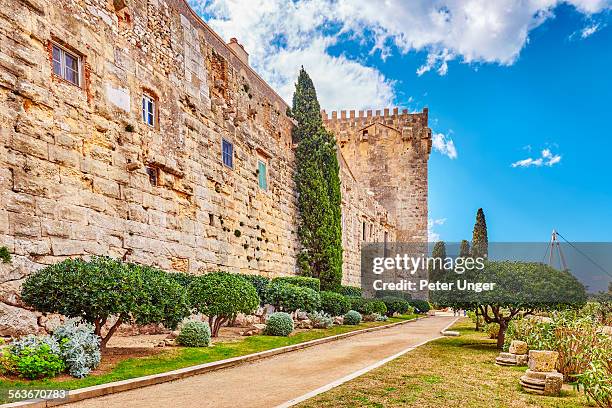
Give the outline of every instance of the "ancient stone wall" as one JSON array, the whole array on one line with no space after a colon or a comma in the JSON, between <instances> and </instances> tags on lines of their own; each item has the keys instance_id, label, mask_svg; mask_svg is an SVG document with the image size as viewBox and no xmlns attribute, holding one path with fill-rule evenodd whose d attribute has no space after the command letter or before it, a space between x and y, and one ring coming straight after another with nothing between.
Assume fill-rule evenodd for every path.
<instances>
[{"instance_id":1,"label":"ancient stone wall","mask_svg":"<svg viewBox=\"0 0 612 408\"><path fill-rule=\"evenodd\" d=\"M396 222L398 242L427 242L427 206L428 190L427 165L431 147L431 131L428 127L428 112L425 108L422 113L409 114L406 109L400 113L397 108L391 112L385 108L383 112L361 111L340 112L323 113L324 125L336 134L341 151L356 180L367 189L373 192L373 196L389 213L392 219Z\"/></svg>"},{"instance_id":2,"label":"ancient stone wall","mask_svg":"<svg viewBox=\"0 0 612 408\"><path fill-rule=\"evenodd\" d=\"M373 192L364 188L357 181L341 152L339 150L339 159L341 180L342 208L343 252L343 284L361 286L361 249L364 242L393 242L396 238L395 222L384 208L373 197Z\"/></svg>"},{"instance_id":3,"label":"ancient stone wall","mask_svg":"<svg viewBox=\"0 0 612 408\"><path fill-rule=\"evenodd\" d=\"M202 272L218 269L274 275L294 273L297 243L295 231L296 205L293 182L292 121L286 115L286 105L250 68L243 63L190 11L182 0L165 1L143 0L129 2L127 8L105 0L17 1L3 0L0 22L0 123L2 127L0 150L0 240L17 258L26 257L29 270L75 255L106 254L175 271ZM54 43L81 59L81 78L78 86L53 74L51 57ZM156 100L155 125L150 127L142 121L142 96L145 92ZM233 170L222 163L221 138L234 143ZM268 163L268 191L261 190L258 183L258 159Z\"/></svg>"},{"instance_id":4,"label":"ancient stone wall","mask_svg":"<svg viewBox=\"0 0 612 408\"><path fill-rule=\"evenodd\" d=\"M7 246L13 257L13 265L0 265L0 334L29 332L41 325L40 317L23 310L18 296L20 284L29 272L72 256L108 255L173 271L200 273L218 269L275 276L296 273L296 255L299 248L296 232L298 216L293 178L294 156L291 134L294 123L287 115L287 104L248 66L245 55L238 55L191 10L184 0L0 0L0 241L0 246ZM403 231L426 229L426 155L422 153L427 114L410 116L410 120L386 118L382 121L414 124L411 138L382 138L375 150L353 140L352 150L343 139L348 125L327 120L327 125L339 131L343 203L344 283L359 285L360 242L395 238L395 215L413 213L401 223ZM53 58L56 46L79 60L77 85L54 73ZM151 126L142 119L143 94L154 101L154 122ZM222 140L233 143L233 169L223 164ZM389 171L372 170L385 155L408 161L401 164L388 163ZM259 187L258 161L267 165L267 191ZM392 190L403 182L414 183L401 189L399 202L393 201ZM397 142L407 149L398 156L392 146ZM385 178L399 176L397 184ZM16 322L24 322L15 332Z\"/></svg>"}]
</instances>

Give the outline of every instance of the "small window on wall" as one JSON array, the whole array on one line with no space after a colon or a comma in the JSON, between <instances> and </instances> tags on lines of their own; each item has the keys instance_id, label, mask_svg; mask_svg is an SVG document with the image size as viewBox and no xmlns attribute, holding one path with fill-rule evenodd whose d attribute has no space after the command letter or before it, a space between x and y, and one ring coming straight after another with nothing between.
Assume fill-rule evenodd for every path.
<instances>
[{"instance_id":1,"label":"small window on wall","mask_svg":"<svg viewBox=\"0 0 612 408\"><path fill-rule=\"evenodd\" d=\"M223 164L228 167L233 169L233 144L227 140L226 139L222 139L222 156Z\"/></svg>"},{"instance_id":2,"label":"small window on wall","mask_svg":"<svg viewBox=\"0 0 612 408\"><path fill-rule=\"evenodd\" d=\"M156 119L155 114L155 99L150 95L145 93L142 97L142 118L144 123L151 127L155 127L156 123L155 124Z\"/></svg>"},{"instance_id":3,"label":"small window on wall","mask_svg":"<svg viewBox=\"0 0 612 408\"><path fill-rule=\"evenodd\" d=\"M81 86L81 58L77 55L68 51L64 48L52 42L53 73L57 76L77 86Z\"/></svg>"},{"instance_id":4,"label":"small window on wall","mask_svg":"<svg viewBox=\"0 0 612 408\"><path fill-rule=\"evenodd\" d=\"M150 184L154 186L157 186L159 181L158 172L157 168L153 167L146 167L146 172L149 178Z\"/></svg>"},{"instance_id":5,"label":"small window on wall","mask_svg":"<svg viewBox=\"0 0 612 408\"><path fill-rule=\"evenodd\" d=\"M258 183L261 190L267 191L268 187L267 176L267 166L265 162L261 160L258 160Z\"/></svg>"}]
</instances>

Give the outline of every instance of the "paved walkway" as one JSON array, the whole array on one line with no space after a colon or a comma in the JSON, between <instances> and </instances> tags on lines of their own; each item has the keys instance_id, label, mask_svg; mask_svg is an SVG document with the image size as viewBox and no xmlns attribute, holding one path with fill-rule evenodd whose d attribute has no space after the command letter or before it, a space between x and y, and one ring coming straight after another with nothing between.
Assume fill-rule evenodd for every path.
<instances>
[{"instance_id":1,"label":"paved walkway","mask_svg":"<svg viewBox=\"0 0 612 408\"><path fill-rule=\"evenodd\" d=\"M242 365L180 380L83 401L68 406L72 407L105 408L121 407L140 408L163 407L218 407L273 407L298 397L371 365L406 349L440 336L440 331L454 320L454 316L442 315L413 322L380 331L367 333Z\"/></svg>"}]
</instances>

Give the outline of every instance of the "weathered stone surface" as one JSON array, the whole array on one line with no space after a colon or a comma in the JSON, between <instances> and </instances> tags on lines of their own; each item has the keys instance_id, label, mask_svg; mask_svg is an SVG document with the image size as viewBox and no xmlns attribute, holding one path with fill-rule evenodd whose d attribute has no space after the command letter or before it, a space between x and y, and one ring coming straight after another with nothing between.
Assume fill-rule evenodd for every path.
<instances>
[{"instance_id":1,"label":"weathered stone surface","mask_svg":"<svg viewBox=\"0 0 612 408\"><path fill-rule=\"evenodd\" d=\"M535 350L529 350L529 361L528 365L529 369L533 371L544 372L551 372L555 370L556 363L558 358L558 352L553 351Z\"/></svg>"},{"instance_id":2,"label":"weathered stone surface","mask_svg":"<svg viewBox=\"0 0 612 408\"><path fill-rule=\"evenodd\" d=\"M342 316L335 316L337 317L333 317L333 324L336 325L342 325L344 322L344 317Z\"/></svg>"},{"instance_id":3,"label":"weathered stone surface","mask_svg":"<svg viewBox=\"0 0 612 408\"><path fill-rule=\"evenodd\" d=\"M444 336L455 337L460 336L460 333L456 331L451 331L447 330L440 333Z\"/></svg>"},{"instance_id":4,"label":"weathered stone surface","mask_svg":"<svg viewBox=\"0 0 612 408\"><path fill-rule=\"evenodd\" d=\"M38 325L38 318L35 313L24 309L8 305L0 302L0 336L9 336L16 337L32 333L38 333L42 332Z\"/></svg>"},{"instance_id":5,"label":"weathered stone surface","mask_svg":"<svg viewBox=\"0 0 612 408\"><path fill-rule=\"evenodd\" d=\"M516 365L519 366L526 366L528 365L529 357L527 354L522 354L524 355L516 355L515 357Z\"/></svg>"},{"instance_id":6,"label":"weathered stone surface","mask_svg":"<svg viewBox=\"0 0 612 408\"><path fill-rule=\"evenodd\" d=\"M549 373L546 377L544 388L544 395L553 396L559 396L563 383L563 375L560 373Z\"/></svg>"},{"instance_id":7,"label":"weathered stone surface","mask_svg":"<svg viewBox=\"0 0 612 408\"><path fill-rule=\"evenodd\" d=\"M307 319L305 320L300 320L296 322L295 323L295 328L300 329L311 329L313 328L311 320Z\"/></svg>"},{"instance_id":8,"label":"weathered stone surface","mask_svg":"<svg viewBox=\"0 0 612 408\"><path fill-rule=\"evenodd\" d=\"M517 340L513 340L509 348L509 353L521 355L527 354L528 350L528 346L526 342Z\"/></svg>"}]
</instances>

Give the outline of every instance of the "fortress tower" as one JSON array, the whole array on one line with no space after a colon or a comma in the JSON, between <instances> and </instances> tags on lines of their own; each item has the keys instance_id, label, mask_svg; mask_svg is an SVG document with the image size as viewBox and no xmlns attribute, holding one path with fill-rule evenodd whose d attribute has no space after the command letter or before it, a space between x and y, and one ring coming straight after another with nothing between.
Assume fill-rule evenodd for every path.
<instances>
[{"instance_id":1,"label":"fortress tower","mask_svg":"<svg viewBox=\"0 0 612 408\"><path fill-rule=\"evenodd\" d=\"M357 181L373 193L372 198L379 202L396 222L397 229L396 242L427 242L428 198L428 160L432 144L431 131L428 127L428 108L419 113L408 113L407 109L401 112L396 108L391 113L388 109L364 112L346 111L328 113L321 111L325 127L335 134L342 154Z\"/></svg>"}]
</instances>

